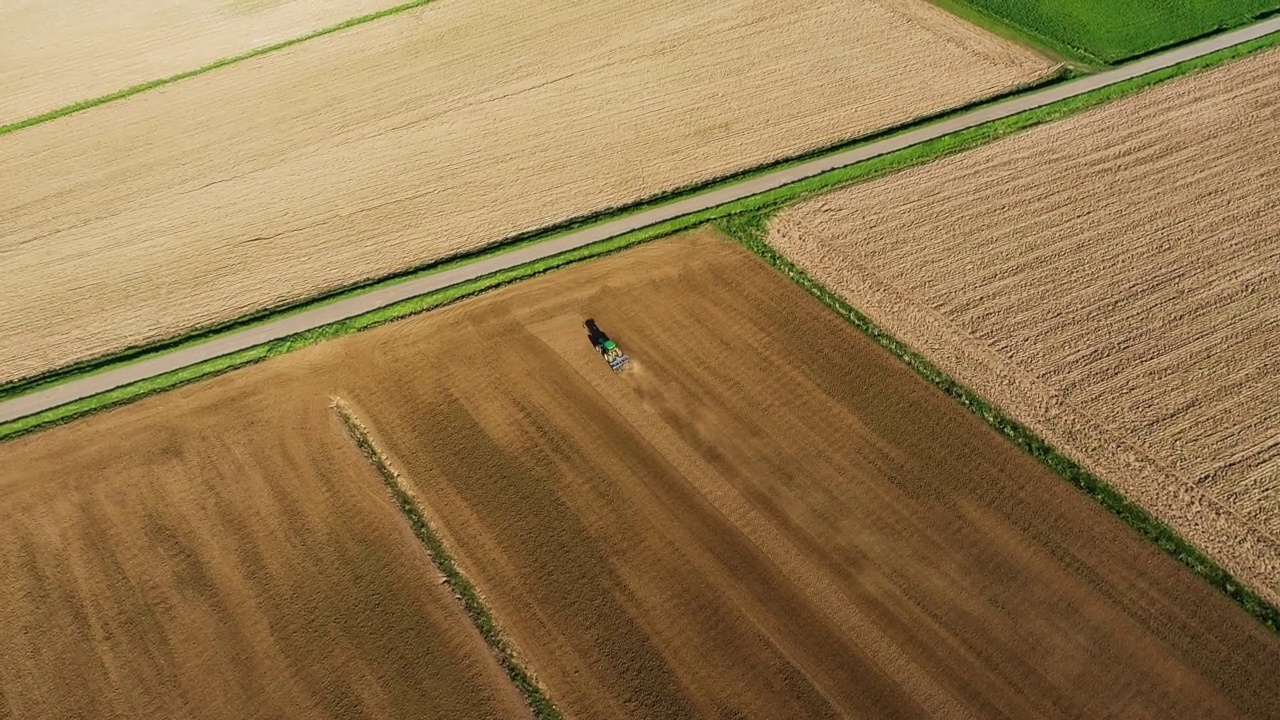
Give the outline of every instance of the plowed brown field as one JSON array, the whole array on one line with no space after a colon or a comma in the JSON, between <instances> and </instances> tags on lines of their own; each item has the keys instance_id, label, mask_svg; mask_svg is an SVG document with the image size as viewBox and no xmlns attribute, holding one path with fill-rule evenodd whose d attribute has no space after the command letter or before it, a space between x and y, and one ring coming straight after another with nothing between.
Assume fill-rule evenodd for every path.
<instances>
[{"instance_id":1,"label":"plowed brown field","mask_svg":"<svg viewBox=\"0 0 1280 720\"><path fill-rule=\"evenodd\" d=\"M571 717L1103 717L1274 717L1280 705L1280 639L1081 494L1017 450L747 252L706 233L657 243L526 282L444 310L322 345L13 444L0 445L0 467L20 469L10 482L62 514L19 504L2 527L15 537L145 535L149 504L119 488L138 487L173 498L152 512L189 543L214 542L231 528L258 541L232 546L236 560L209 564L218 588L243 574L296 578L300 562L312 580L249 602L232 595L194 616L202 623L233 612L223 631L196 623L193 635L249 644L262 613L294 629L291 642L368 642L402 633L439 634L438 624L403 625L433 611L434 574L422 566L418 586L386 566L409 540L386 526L378 489L337 446L344 433L316 417L332 395L343 398L368 425L555 702ZM125 570L86 616L147 618L172 606L160 601L130 606L136 588L183 587L168 545L110 540L115 556L80 548L71 563L41 562L40 549L58 559L62 544L14 539L3 579L50 575L49 587L94 588L78 563L119 562ZM97 649L123 643L115 625L78 622L57 596L46 606L6 588L4 608L34 634ZM166 647L140 621L139 639L104 657L156 674L173 665L161 652L211 655L205 642ZM616 377L591 350L580 322L595 316L639 364L635 374ZM59 652L22 650L40 661L25 671L6 649L0 672L39 674ZM244 480L245 469L269 462L271 484ZM316 614L387 634L341 632ZM134 479L113 486L94 476L105 468ZM413 667L410 644L383 640ZM263 659L245 675L280 673ZM368 573L368 582L345 584L354 566ZM365 647L351 656L382 668ZM402 598L413 588L424 595L416 606ZM369 617L364 598L390 616ZM307 538L307 553L287 550ZM319 479L312 467L336 469Z\"/></svg>"},{"instance_id":2,"label":"plowed brown field","mask_svg":"<svg viewBox=\"0 0 1280 720\"><path fill-rule=\"evenodd\" d=\"M925 167L831 194L788 210L775 219L769 242L893 333L1165 520L1275 604L1280 598L1280 299L1280 52L1272 51Z\"/></svg>"},{"instance_id":3,"label":"plowed brown field","mask_svg":"<svg viewBox=\"0 0 1280 720\"><path fill-rule=\"evenodd\" d=\"M217 60L303 35L312 31L397 4L395 0L124 0L61 0L54 2L17 0L0 4L0 125L26 119L73 103L94 98L144 82L199 68Z\"/></svg>"},{"instance_id":4,"label":"plowed brown field","mask_svg":"<svg viewBox=\"0 0 1280 720\"><path fill-rule=\"evenodd\" d=\"M522 701L451 595L374 474L327 411L327 398L247 372L0 447L0 718L63 720L67 718L424 718L505 718L528 717Z\"/></svg>"},{"instance_id":5,"label":"plowed brown field","mask_svg":"<svg viewBox=\"0 0 1280 720\"><path fill-rule=\"evenodd\" d=\"M440 0L425 7L5 137L0 149L0 265L7 286L0 296L0 382L419 265L511 236L880 129L1026 83L1048 71L1048 62L917 0L727 0L715 3L551 0L530 13L525 2Z\"/></svg>"}]
</instances>

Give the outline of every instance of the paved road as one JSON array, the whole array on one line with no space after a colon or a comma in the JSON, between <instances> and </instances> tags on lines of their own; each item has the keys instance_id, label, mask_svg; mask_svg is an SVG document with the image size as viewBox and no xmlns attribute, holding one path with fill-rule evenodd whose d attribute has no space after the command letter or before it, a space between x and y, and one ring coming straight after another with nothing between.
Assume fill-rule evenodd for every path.
<instances>
[{"instance_id":1,"label":"paved road","mask_svg":"<svg viewBox=\"0 0 1280 720\"><path fill-rule=\"evenodd\" d=\"M890 138L766 174L724 188L699 194L678 202L574 232L547 241L442 272L353 297L171 352L0 403L0 422L6 422L141 380L360 314L390 304L708 208L754 195L836 168L866 160L951 133L1111 85L1280 30L1280 16L1100 73L1028 93Z\"/></svg>"}]
</instances>

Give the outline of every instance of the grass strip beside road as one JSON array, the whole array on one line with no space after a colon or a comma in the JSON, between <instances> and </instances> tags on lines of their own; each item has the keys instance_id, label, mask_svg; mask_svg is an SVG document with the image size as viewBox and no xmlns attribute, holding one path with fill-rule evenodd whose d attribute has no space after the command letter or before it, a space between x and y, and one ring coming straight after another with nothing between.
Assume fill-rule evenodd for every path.
<instances>
[{"instance_id":1,"label":"grass strip beside road","mask_svg":"<svg viewBox=\"0 0 1280 720\"><path fill-rule=\"evenodd\" d=\"M829 190L878 177L894 171L944 157L1047 122L1082 111L1185 74L1204 69L1280 45L1280 33L1274 33L1208 55L1077 96L794 182L779 188L640 229L613 238L384 307L361 315L134 383L21 418L0 424L0 441L13 438L275 356L308 345L428 310L523 278L732 215L751 212L767 212ZM597 218L549 233L535 235L479 254L489 256L534 244L605 220ZM45 379L41 386L57 384L111 368L104 364L66 376ZM15 388L0 389L0 400L41 389L36 387ZM443 270L445 266L435 266L412 275L389 280L382 284L400 282ZM207 339L203 336L174 343L166 352ZM139 351L138 356L111 364L117 366L153 353ZM663 200L660 204L678 201L684 195ZM462 265L469 259L457 259L448 265ZM255 318L255 324L281 316ZM335 296L317 302L321 304L339 299ZM307 308L297 307L285 312L296 312Z\"/></svg>"},{"instance_id":2,"label":"grass strip beside road","mask_svg":"<svg viewBox=\"0 0 1280 720\"><path fill-rule=\"evenodd\" d=\"M1116 489L1061 453L1032 431L958 382L937 366L883 329L839 296L818 283L767 243L767 222L770 212L735 215L718 221L718 227L812 295L879 345L903 362L921 377L981 418L997 432L1103 506L1136 531L1228 597L1274 633L1280 635L1280 611L1240 582L1201 551L1139 505L1128 500Z\"/></svg>"},{"instance_id":3,"label":"grass strip beside road","mask_svg":"<svg viewBox=\"0 0 1280 720\"><path fill-rule=\"evenodd\" d=\"M425 6L433 0L412 0L402 4L360 16L281 42L253 49L237 55L218 60L198 68L163 78L148 81L98 97L74 103L39 115L0 126L0 136L24 129L181 81L224 67L291 47L307 41Z\"/></svg>"},{"instance_id":4,"label":"grass strip beside road","mask_svg":"<svg viewBox=\"0 0 1280 720\"><path fill-rule=\"evenodd\" d=\"M427 521L410 492L360 420L341 399L335 398L332 407L339 416L350 438L378 474L415 535L426 548L433 563L442 575L470 620L522 696L537 720L558 720L561 716L547 695L520 662L488 609L481 600L474 586L460 570L438 534Z\"/></svg>"}]
</instances>

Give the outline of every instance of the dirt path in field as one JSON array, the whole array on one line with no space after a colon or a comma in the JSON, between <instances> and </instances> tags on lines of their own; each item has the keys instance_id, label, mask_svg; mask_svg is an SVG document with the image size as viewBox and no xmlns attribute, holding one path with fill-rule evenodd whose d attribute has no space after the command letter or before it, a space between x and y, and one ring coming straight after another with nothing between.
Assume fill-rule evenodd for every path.
<instances>
[{"instance_id":1,"label":"dirt path in field","mask_svg":"<svg viewBox=\"0 0 1280 720\"><path fill-rule=\"evenodd\" d=\"M1280 341L1280 144L1280 51L1271 51L1200 76L1187 78L1128 100L900 175L834 193L785 211L776 219L769 239L778 249L891 332L1154 513L1272 603L1280 603L1280 363L1274 349Z\"/></svg>"},{"instance_id":2,"label":"dirt path in field","mask_svg":"<svg viewBox=\"0 0 1280 720\"><path fill-rule=\"evenodd\" d=\"M90 376L40 392L0 402L0 422L18 418L205 360L360 314L408 298L640 228L765 191L837 167L841 167L969 127L1095 89L1280 30L1280 17L1093 76L1049 88L866 146L760 176L734 186L702 194L670 205L564 235L554 240L488 260L327 305L316 310L300 313L174 352ZM60 362L47 358L36 364Z\"/></svg>"},{"instance_id":3,"label":"dirt path in field","mask_svg":"<svg viewBox=\"0 0 1280 720\"><path fill-rule=\"evenodd\" d=\"M360 455L331 418L327 399L288 381L289 368L282 366L226 378L211 393L195 388L43 436L6 444L0 455L0 684L0 718L28 719L317 718L422 718L424 707L440 718L528 718L520 697L439 579L427 556Z\"/></svg>"},{"instance_id":4,"label":"dirt path in field","mask_svg":"<svg viewBox=\"0 0 1280 720\"><path fill-rule=\"evenodd\" d=\"M0 4L0 126L140 84L202 67L217 60L304 35L312 31L398 4L393 0L110 0L61 0L52 3L39 0L14 0Z\"/></svg>"}]
</instances>

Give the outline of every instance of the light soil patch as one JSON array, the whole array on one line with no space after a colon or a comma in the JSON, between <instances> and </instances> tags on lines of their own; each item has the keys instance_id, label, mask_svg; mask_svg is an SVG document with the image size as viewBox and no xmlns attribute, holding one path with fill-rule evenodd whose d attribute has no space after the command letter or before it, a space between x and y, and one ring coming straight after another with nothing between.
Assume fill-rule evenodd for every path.
<instances>
[{"instance_id":1,"label":"light soil patch","mask_svg":"<svg viewBox=\"0 0 1280 720\"><path fill-rule=\"evenodd\" d=\"M1161 518L1273 603L1280 602L1280 308L1280 53L1274 50L967 153L798 205L774 218L768 242L879 324Z\"/></svg>"},{"instance_id":2,"label":"light soil patch","mask_svg":"<svg viewBox=\"0 0 1280 720\"><path fill-rule=\"evenodd\" d=\"M74 103L99 97L131 86L202 67L217 60L290 39L397 4L394 0L111 0L104 2L92 0L16 0L0 4L0 125L30 118Z\"/></svg>"},{"instance_id":3,"label":"light soil patch","mask_svg":"<svg viewBox=\"0 0 1280 720\"><path fill-rule=\"evenodd\" d=\"M805 0L789 3L743 0L714 3L552 0L532 14L524 3L439 0L422 8L7 136L0 149L0 265L7 286L0 296L0 383L417 266L511 236L829 145L1018 86L1048 72L1048 62L917 0Z\"/></svg>"},{"instance_id":4,"label":"light soil patch","mask_svg":"<svg viewBox=\"0 0 1280 720\"><path fill-rule=\"evenodd\" d=\"M256 387L262 402L280 403L279 418L297 414L291 406L342 397L364 422L475 584L520 657L570 717L1102 717L1122 707L1127 717L1265 717L1280 705L1280 640L1178 564L991 430L752 255L708 232L656 243L531 280L443 310L319 345L103 416L118 423L147 407L178 425L187 406L216 402L232 387ZM617 377L591 348L580 323L593 316L637 362L637 372ZM26 442L54 447L64 431L53 429ZM250 428L265 438L276 432L269 425Z\"/></svg>"},{"instance_id":5,"label":"light soil patch","mask_svg":"<svg viewBox=\"0 0 1280 720\"><path fill-rule=\"evenodd\" d=\"M262 368L222 378L214 385L191 388L7 445L0 452L0 659L0 718L421 718L428 707L433 718L528 718L521 699L448 590L362 455L349 443L323 398L277 377L284 368Z\"/></svg>"}]
</instances>

